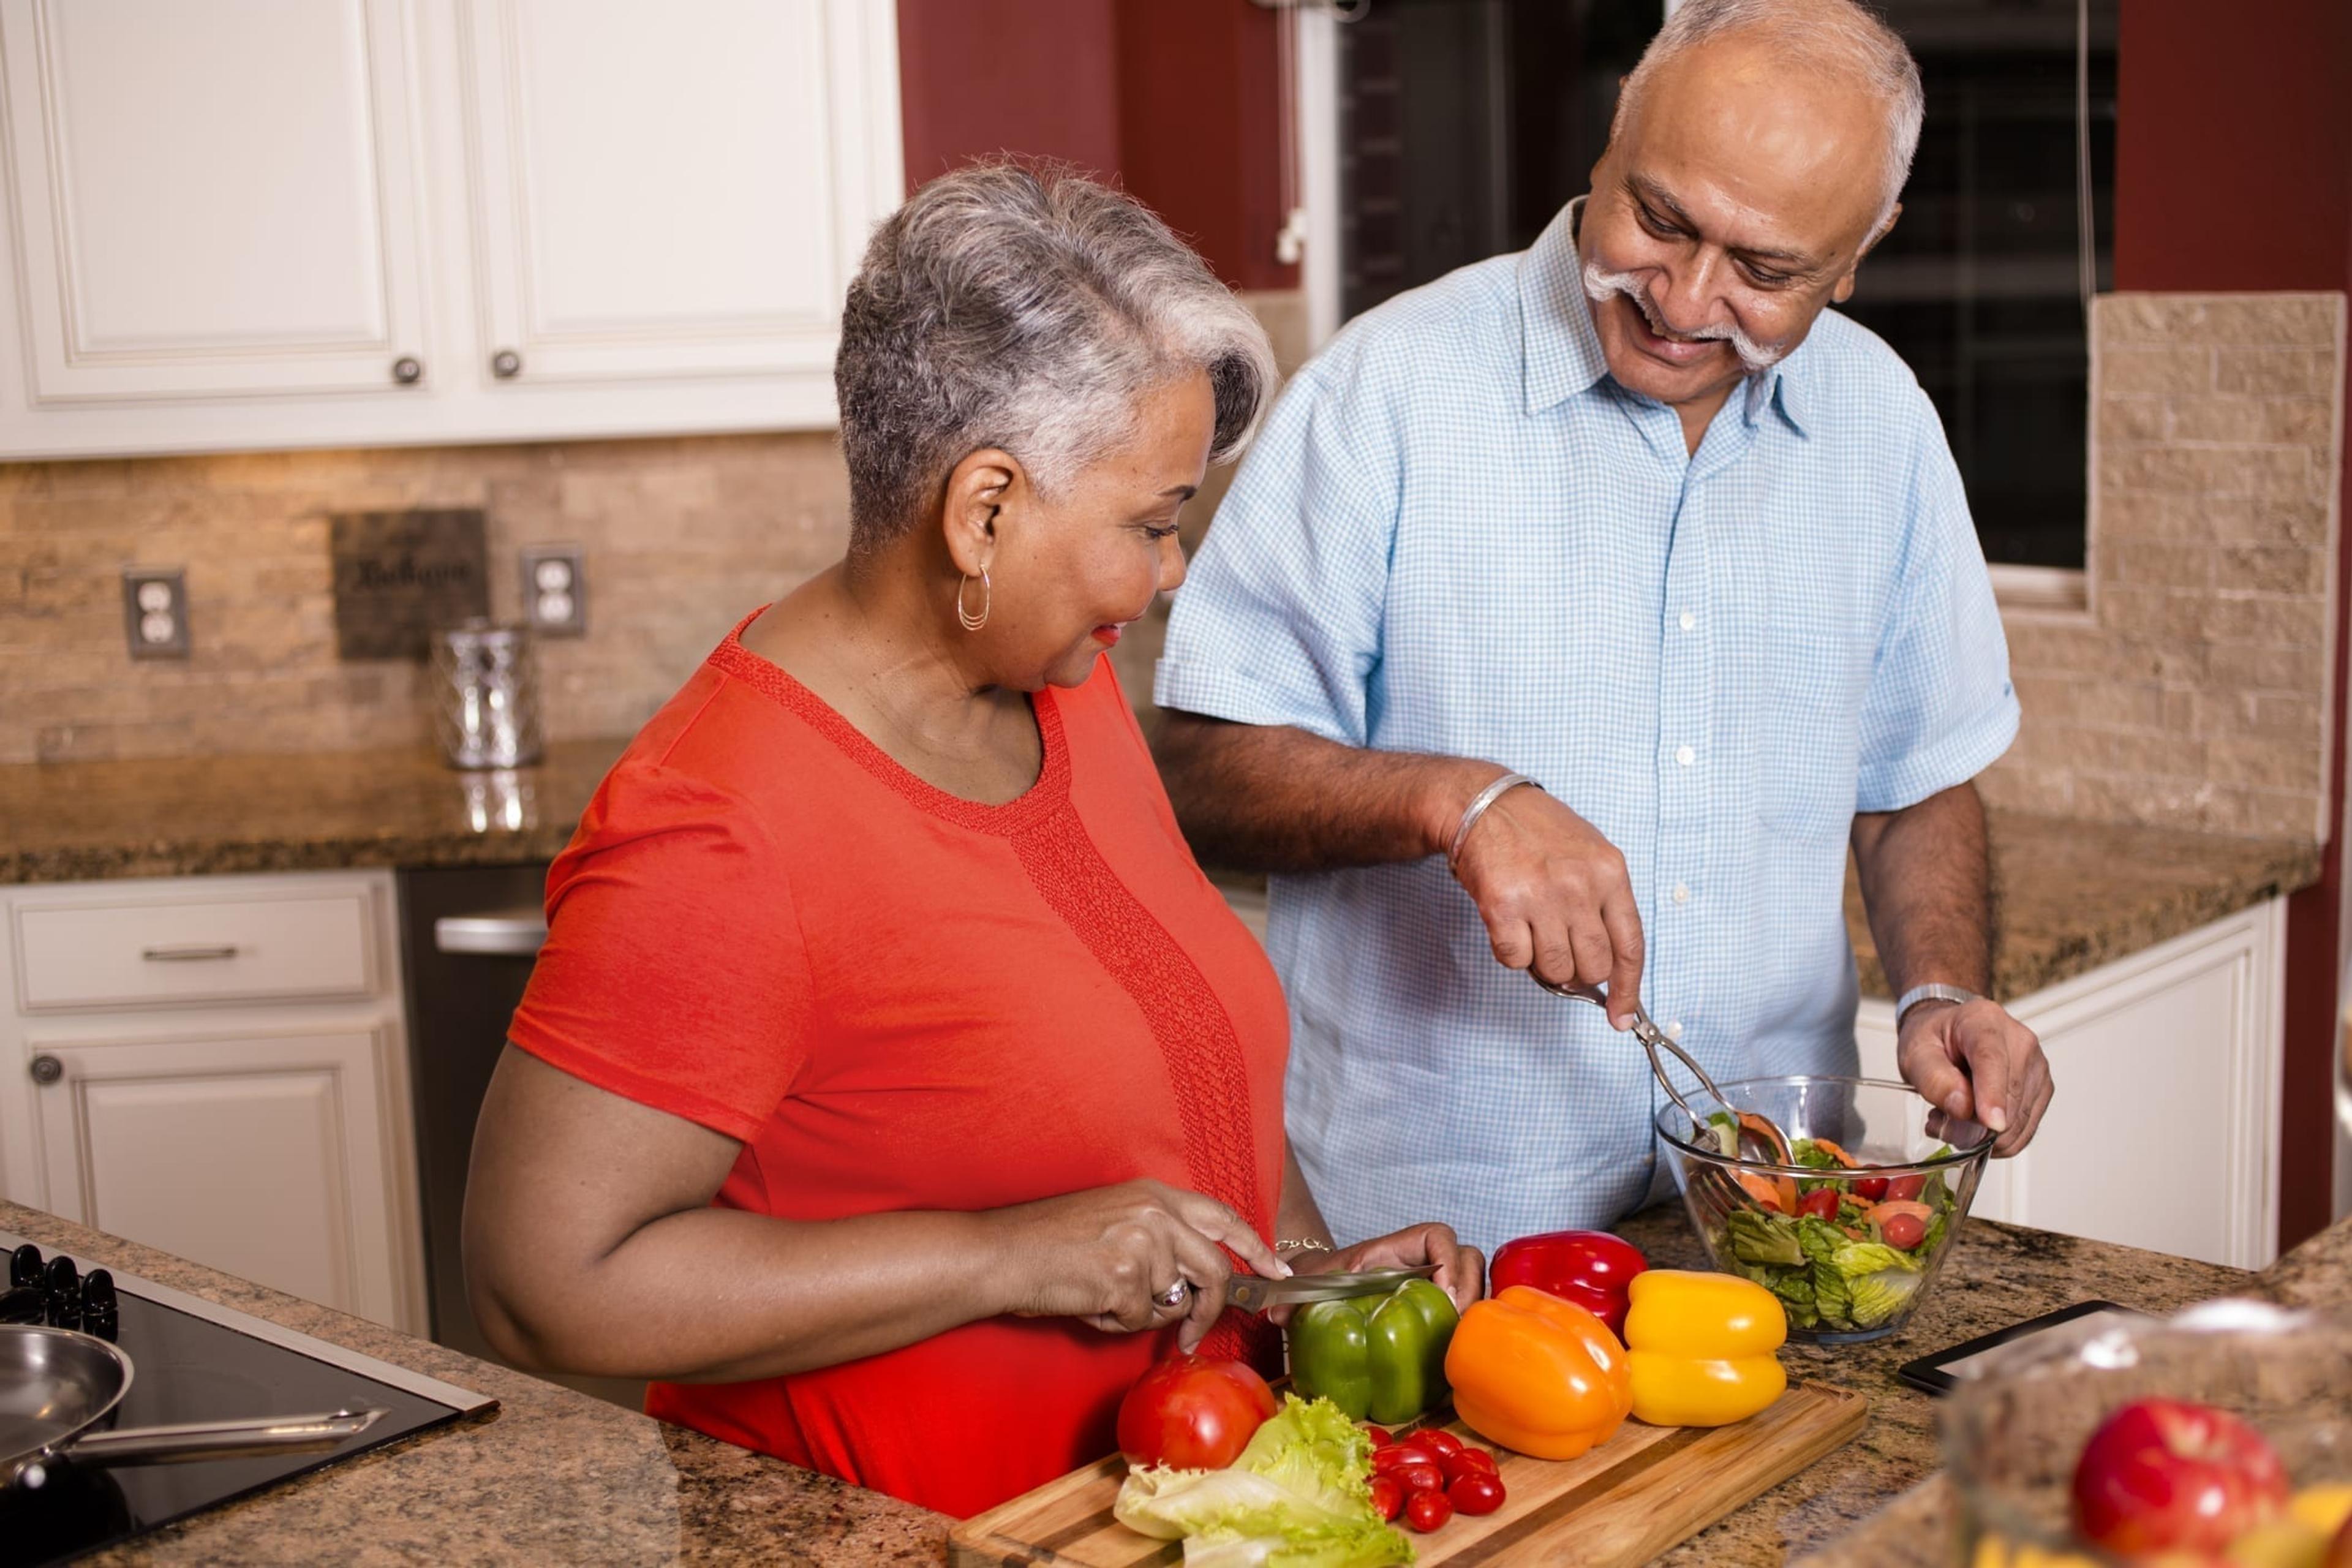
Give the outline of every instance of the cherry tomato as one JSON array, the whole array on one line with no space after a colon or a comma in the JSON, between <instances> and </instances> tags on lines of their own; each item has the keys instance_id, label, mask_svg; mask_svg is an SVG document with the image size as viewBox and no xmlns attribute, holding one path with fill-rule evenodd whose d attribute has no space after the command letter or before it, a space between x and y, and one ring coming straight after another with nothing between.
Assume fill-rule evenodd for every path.
<instances>
[{"instance_id":1,"label":"cherry tomato","mask_svg":"<svg viewBox=\"0 0 2352 1568\"><path fill-rule=\"evenodd\" d=\"M1442 1462L1446 1457L1461 1451L1464 1447L1461 1439L1444 1430L1431 1429L1414 1435L1420 1446L1431 1451Z\"/></svg>"},{"instance_id":2,"label":"cherry tomato","mask_svg":"<svg viewBox=\"0 0 2352 1568\"><path fill-rule=\"evenodd\" d=\"M1498 1469L1492 1455L1483 1450L1466 1447L1458 1453L1448 1457L1441 1468L1449 1483L1465 1475L1475 1474L1496 1475Z\"/></svg>"},{"instance_id":3,"label":"cherry tomato","mask_svg":"<svg viewBox=\"0 0 2352 1568\"><path fill-rule=\"evenodd\" d=\"M1233 1463L1261 1424L1278 1408L1273 1392L1255 1372L1244 1363L1178 1355L1153 1365L1129 1390L1119 1405L1116 1434L1121 1449L1132 1461L1186 1468L1221 1468Z\"/></svg>"},{"instance_id":4,"label":"cherry tomato","mask_svg":"<svg viewBox=\"0 0 2352 1568\"><path fill-rule=\"evenodd\" d=\"M1433 1531L1442 1527L1453 1515L1455 1507L1444 1493L1433 1490L1417 1493L1410 1498L1405 1506L1405 1519L1416 1531L1425 1533Z\"/></svg>"},{"instance_id":5,"label":"cherry tomato","mask_svg":"<svg viewBox=\"0 0 2352 1568\"><path fill-rule=\"evenodd\" d=\"M1858 1178L1852 1182L1851 1189L1855 1196L1864 1203L1874 1204L1886 1198L1890 1184L1887 1177L1870 1176Z\"/></svg>"},{"instance_id":6,"label":"cherry tomato","mask_svg":"<svg viewBox=\"0 0 2352 1568\"><path fill-rule=\"evenodd\" d=\"M1370 1482L1370 1501L1383 1521L1393 1521L1403 1510L1406 1498L1405 1489L1393 1475L1381 1475L1373 1477Z\"/></svg>"},{"instance_id":7,"label":"cherry tomato","mask_svg":"<svg viewBox=\"0 0 2352 1568\"><path fill-rule=\"evenodd\" d=\"M1375 1449L1385 1447L1395 1442L1395 1438L1386 1428L1377 1426L1369 1426L1364 1428L1365 1434Z\"/></svg>"},{"instance_id":8,"label":"cherry tomato","mask_svg":"<svg viewBox=\"0 0 2352 1568\"><path fill-rule=\"evenodd\" d=\"M1430 1457L1416 1446L1393 1441L1390 1446L1376 1448L1372 1456L1372 1467L1376 1474L1391 1474L1408 1465L1429 1462Z\"/></svg>"},{"instance_id":9,"label":"cherry tomato","mask_svg":"<svg viewBox=\"0 0 2352 1568\"><path fill-rule=\"evenodd\" d=\"M1499 1477L1489 1474L1471 1473L1453 1481L1445 1494L1454 1508L1467 1516L1480 1516L1496 1512L1506 1500L1506 1490Z\"/></svg>"},{"instance_id":10,"label":"cherry tomato","mask_svg":"<svg viewBox=\"0 0 2352 1568\"><path fill-rule=\"evenodd\" d=\"M1823 1186L1808 1193L1798 1202L1797 1212L1800 1216L1811 1216L1825 1222L1835 1222L1839 1210L1839 1201L1836 1190L1832 1187Z\"/></svg>"},{"instance_id":11,"label":"cherry tomato","mask_svg":"<svg viewBox=\"0 0 2352 1568\"><path fill-rule=\"evenodd\" d=\"M1440 1468L1433 1463L1421 1462L1402 1467L1391 1473L1409 1494L1441 1491L1445 1484Z\"/></svg>"},{"instance_id":12,"label":"cherry tomato","mask_svg":"<svg viewBox=\"0 0 2352 1568\"><path fill-rule=\"evenodd\" d=\"M1915 1214L1899 1214L1887 1218L1881 1226L1882 1237L1887 1246L1905 1250L1915 1248L1925 1239L1926 1225Z\"/></svg>"},{"instance_id":13,"label":"cherry tomato","mask_svg":"<svg viewBox=\"0 0 2352 1568\"><path fill-rule=\"evenodd\" d=\"M1916 1201L1924 1190L1927 1177L1924 1173L1889 1179L1885 1196L1887 1201Z\"/></svg>"}]
</instances>

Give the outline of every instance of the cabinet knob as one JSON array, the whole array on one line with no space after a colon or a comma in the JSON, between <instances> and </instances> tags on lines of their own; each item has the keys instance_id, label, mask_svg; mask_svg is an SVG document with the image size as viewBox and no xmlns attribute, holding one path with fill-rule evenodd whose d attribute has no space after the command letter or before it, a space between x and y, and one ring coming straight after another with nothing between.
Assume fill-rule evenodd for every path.
<instances>
[{"instance_id":1,"label":"cabinet knob","mask_svg":"<svg viewBox=\"0 0 2352 1568\"><path fill-rule=\"evenodd\" d=\"M392 376L395 383L404 385L414 384L421 379L424 368L420 360L415 356L404 355L395 360L392 366Z\"/></svg>"},{"instance_id":2,"label":"cabinet knob","mask_svg":"<svg viewBox=\"0 0 2352 1568\"><path fill-rule=\"evenodd\" d=\"M522 362L519 353L512 350L503 349L493 353L489 363L494 376L500 379L511 379L519 374L522 367Z\"/></svg>"},{"instance_id":3,"label":"cabinet knob","mask_svg":"<svg viewBox=\"0 0 2352 1568\"><path fill-rule=\"evenodd\" d=\"M37 1084L47 1085L57 1083L64 1075L64 1063L52 1054L42 1053L34 1057L29 1066L30 1076Z\"/></svg>"}]
</instances>

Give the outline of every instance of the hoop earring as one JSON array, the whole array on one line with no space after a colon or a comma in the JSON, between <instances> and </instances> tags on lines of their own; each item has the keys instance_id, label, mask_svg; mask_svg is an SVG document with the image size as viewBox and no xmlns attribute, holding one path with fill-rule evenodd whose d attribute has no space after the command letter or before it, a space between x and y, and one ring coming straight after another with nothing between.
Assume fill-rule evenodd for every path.
<instances>
[{"instance_id":1,"label":"hoop earring","mask_svg":"<svg viewBox=\"0 0 2352 1568\"><path fill-rule=\"evenodd\" d=\"M956 605L959 621L966 632L977 632L984 627L989 618L992 603L992 589L987 570L984 565L979 578L983 586L983 605L976 616L967 610L964 602L965 589L971 579L969 574L964 575L959 586Z\"/></svg>"}]
</instances>

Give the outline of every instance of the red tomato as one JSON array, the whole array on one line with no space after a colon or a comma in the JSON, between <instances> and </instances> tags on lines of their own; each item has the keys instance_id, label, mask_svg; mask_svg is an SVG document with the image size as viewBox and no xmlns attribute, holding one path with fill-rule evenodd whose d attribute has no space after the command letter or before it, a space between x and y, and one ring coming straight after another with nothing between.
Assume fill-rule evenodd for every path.
<instances>
[{"instance_id":1,"label":"red tomato","mask_svg":"<svg viewBox=\"0 0 2352 1568\"><path fill-rule=\"evenodd\" d=\"M1927 1226L1915 1214L1898 1214L1885 1220L1880 1228L1885 1245L1900 1249L1908 1250L1916 1247L1924 1240Z\"/></svg>"},{"instance_id":2,"label":"red tomato","mask_svg":"<svg viewBox=\"0 0 2352 1568\"><path fill-rule=\"evenodd\" d=\"M1444 1493L1433 1490L1417 1493L1409 1499L1405 1508L1405 1517L1414 1530L1423 1533L1434 1531L1447 1522L1454 1511L1454 1506Z\"/></svg>"},{"instance_id":3,"label":"red tomato","mask_svg":"<svg viewBox=\"0 0 2352 1568\"><path fill-rule=\"evenodd\" d=\"M1446 1496L1454 1507L1464 1515L1480 1516L1496 1512L1506 1500L1506 1490L1498 1476L1473 1472L1454 1480L1447 1489Z\"/></svg>"},{"instance_id":4,"label":"red tomato","mask_svg":"<svg viewBox=\"0 0 2352 1568\"><path fill-rule=\"evenodd\" d=\"M1811 1216L1825 1222L1835 1222L1839 1210L1839 1199L1835 1188L1823 1186L1805 1194L1799 1202L1797 1211L1800 1216Z\"/></svg>"},{"instance_id":5,"label":"red tomato","mask_svg":"<svg viewBox=\"0 0 2352 1568\"><path fill-rule=\"evenodd\" d=\"M1410 1495L1442 1490L1444 1484L1442 1471L1437 1465L1424 1461L1407 1465L1391 1472Z\"/></svg>"},{"instance_id":6,"label":"red tomato","mask_svg":"<svg viewBox=\"0 0 2352 1568\"><path fill-rule=\"evenodd\" d=\"M1393 1476L1382 1475L1372 1478L1370 1484L1370 1501L1383 1521L1393 1521L1403 1510L1406 1495L1403 1486Z\"/></svg>"},{"instance_id":7,"label":"red tomato","mask_svg":"<svg viewBox=\"0 0 2352 1568\"><path fill-rule=\"evenodd\" d=\"M1874 1204L1886 1198L1891 1184L1886 1177L1870 1176L1854 1179L1851 1184L1851 1190L1857 1198L1865 1203Z\"/></svg>"},{"instance_id":8,"label":"red tomato","mask_svg":"<svg viewBox=\"0 0 2352 1568\"><path fill-rule=\"evenodd\" d=\"M1221 1468L1233 1463L1258 1427L1277 1410L1276 1399L1262 1377L1245 1364L1179 1355L1155 1364L1128 1391L1119 1406L1116 1433L1122 1452L1135 1462L1165 1464L1180 1468Z\"/></svg>"},{"instance_id":9,"label":"red tomato","mask_svg":"<svg viewBox=\"0 0 2352 1568\"><path fill-rule=\"evenodd\" d=\"M1376 1448L1372 1456L1372 1467L1376 1474L1390 1474L1408 1465L1429 1462L1431 1457L1416 1445L1397 1441L1386 1447Z\"/></svg>"},{"instance_id":10,"label":"red tomato","mask_svg":"<svg viewBox=\"0 0 2352 1568\"><path fill-rule=\"evenodd\" d=\"M1440 1461L1464 1448L1464 1443L1451 1433L1439 1429L1429 1429L1414 1435L1420 1446L1433 1452Z\"/></svg>"},{"instance_id":11,"label":"red tomato","mask_svg":"<svg viewBox=\"0 0 2352 1568\"><path fill-rule=\"evenodd\" d=\"M1491 1454L1483 1450L1466 1447L1458 1453L1448 1457L1441 1468L1449 1483L1465 1475L1475 1474L1496 1475L1496 1465Z\"/></svg>"},{"instance_id":12,"label":"red tomato","mask_svg":"<svg viewBox=\"0 0 2352 1568\"><path fill-rule=\"evenodd\" d=\"M2079 1457L2072 1488L2075 1525L2088 1540L2119 1555L2222 1552L2237 1536L2284 1513L2291 1486L2280 1458L2262 1435L2239 1417L2220 1410L2172 1399L2148 1398L2120 1407L2095 1432Z\"/></svg>"},{"instance_id":13,"label":"red tomato","mask_svg":"<svg viewBox=\"0 0 2352 1568\"><path fill-rule=\"evenodd\" d=\"M1364 1428L1365 1434L1376 1449L1387 1447L1396 1440L1386 1428L1377 1426L1369 1426Z\"/></svg>"},{"instance_id":14,"label":"red tomato","mask_svg":"<svg viewBox=\"0 0 2352 1568\"><path fill-rule=\"evenodd\" d=\"M1924 1190L1927 1178L1923 1173L1889 1179L1885 1197L1887 1201L1916 1201Z\"/></svg>"}]
</instances>

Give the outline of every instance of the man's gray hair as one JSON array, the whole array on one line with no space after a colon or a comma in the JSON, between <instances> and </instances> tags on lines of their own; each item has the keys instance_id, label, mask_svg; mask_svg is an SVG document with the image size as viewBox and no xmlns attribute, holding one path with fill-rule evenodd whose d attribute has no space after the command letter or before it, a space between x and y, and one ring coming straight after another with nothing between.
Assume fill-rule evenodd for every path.
<instances>
[{"instance_id":1,"label":"man's gray hair","mask_svg":"<svg viewBox=\"0 0 2352 1568\"><path fill-rule=\"evenodd\" d=\"M1212 461L1236 457L1255 428L1277 375L1268 337L1248 309L1163 222L1135 199L1056 166L996 162L962 168L928 183L877 228L848 291L835 369L843 447L851 482L852 552L874 549L904 532L939 498L954 466L973 451L993 447L1013 453L1045 493L1065 485L1105 449L1133 435L1139 397L1186 374L1206 373L1215 401Z\"/></svg>"},{"instance_id":2,"label":"man's gray hair","mask_svg":"<svg viewBox=\"0 0 2352 1568\"><path fill-rule=\"evenodd\" d=\"M1751 33L1792 67L1856 82L1880 98L1886 113L1886 144L1881 203L1872 234L1884 225L1899 198L1918 145L1926 105L1918 66L1900 36L1874 11L1854 0L1682 0L1649 45L1623 86L1615 114L1621 126L1657 68L1685 49L1731 33Z\"/></svg>"}]
</instances>

